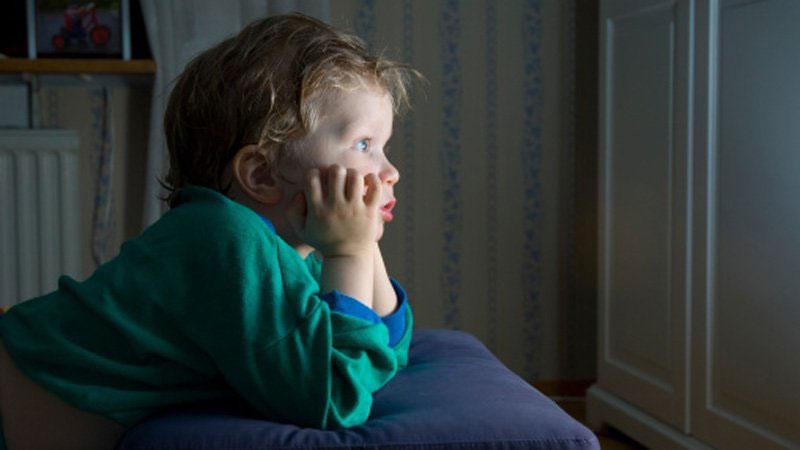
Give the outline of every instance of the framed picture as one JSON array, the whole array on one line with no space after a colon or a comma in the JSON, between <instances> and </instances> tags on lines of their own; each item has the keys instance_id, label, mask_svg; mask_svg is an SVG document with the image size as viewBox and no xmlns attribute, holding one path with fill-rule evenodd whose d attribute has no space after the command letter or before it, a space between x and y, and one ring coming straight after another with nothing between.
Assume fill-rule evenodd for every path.
<instances>
[{"instance_id":1,"label":"framed picture","mask_svg":"<svg viewBox=\"0 0 800 450\"><path fill-rule=\"evenodd\" d=\"M29 9L34 9L33 33L36 53L36 57L106 57L130 59L130 41L128 0L105 0L87 1L65 0L29 0Z\"/></svg>"}]
</instances>

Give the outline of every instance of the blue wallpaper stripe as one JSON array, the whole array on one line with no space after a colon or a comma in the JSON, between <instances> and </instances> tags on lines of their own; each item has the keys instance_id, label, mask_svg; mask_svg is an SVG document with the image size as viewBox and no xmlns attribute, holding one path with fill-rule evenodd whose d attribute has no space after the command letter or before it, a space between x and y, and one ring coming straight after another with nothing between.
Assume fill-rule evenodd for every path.
<instances>
[{"instance_id":1,"label":"blue wallpaper stripe","mask_svg":"<svg viewBox=\"0 0 800 450\"><path fill-rule=\"evenodd\" d=\"M405 147L399 152L403 158L403 169L401 174L403 198L400 204L403 208L404 232L405 246L404 244L405 276L404 283L407 291L411 293L415 292L416 268L415 245L415 203L414 199L415 173L415 140L413 111L409 111L403 119L403 139ZM413 6L412 0L403 0L403 62L414 66L414 29Z\"/></svg>"},{"instance_id":2,"label":"blue wallpaper stripe","mask_svg":"<svg viewBox=\"0 0 800 450\"><path fill-rule=\"evenodd\" d=\"M497 345L497 248L497 97L497 4L495 0L486 0L485 5L486 78L486 158L485 162L486 172L486 199L487 203L486 222L487 312L487 345L492 351L496 351Z\"/></svg>"},{"instance_id":3,"label":"blue wallpaper stripe","mask_svg":"<svg viewBox=\"0 0 800 450\"><path fill-rule=\"evenodd\" d=\"M531 380L538 378L537 357L537 345L540 332L541 292L541 224L542 220L541 187L542 89L542 75L540 54L541 42L541 13L539 0L524 0L522 5L523 79L523 142L520 150L524 197L523 212L523 230L524 241L522 251L522 285L524 292L524 333L526 341L526 347L524 368L526 377Z\"/></svg>"},{"instance_id":4,"label":"blue wallpaper stripe","mask_svg":"<svg viewBox=\"0 0 800 450\"><path fill-rule=\"evenodd\" d=\"M90 99L92 118L91 158L96 172L96 187L93 220L92 243L92 252L95 262L99 265L108 260L116 249L112 249L113 225L111 190L111 179L113 167L110 110L110 90L102 86L90 89Z\"/></svg>"},{"instance_id":5,"label":"blue wallpaper stripe","mask_svg":"<svg viewBox=\"0 0 800 450\"><path fill-rule=\"evenodd\" d=\"M440 278L441 297L443 302L443 317L445 325L451 328L460 328L459 302L461 286L460 251L461 236L460 165L461 160L460 149L460 122L462 89L461 66L458 53L460 36L459 0L447 0L442 3L439 20L439 30L442 72L441 90L442 100L442 123L439 159L442 178L442 264Z\"/></svg>"}]
</instances>

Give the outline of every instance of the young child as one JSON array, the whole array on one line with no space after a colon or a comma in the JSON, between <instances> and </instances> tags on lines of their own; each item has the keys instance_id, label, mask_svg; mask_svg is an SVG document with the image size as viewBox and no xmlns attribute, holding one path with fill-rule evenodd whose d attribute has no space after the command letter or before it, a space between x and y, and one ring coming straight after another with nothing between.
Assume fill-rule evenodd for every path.
<instances>
[{"instance_id":1,"label":"young child","mask_svg":"<svg viewBox=\"0 0 800 450\"><path fill-rule=\"evenodd\" d=\"M194 59L175 83L164 119L171 166L166 179L170 209L160 220L121 248L119 255L81 283L63 276L56 292L15 305L0 320L0 411L6 443L11 450L64 448L111 449L125 430L156 411L188 402L242 398L266 418L326 429L355 426L368 420L373 394L406 364L413 320L403 289L387 276L378 242L385 223L391 221L399 173L385 157L394 113L407 102L406 87L415 70L368 54L360 40L307 16L291 15L262 19Z\"/></svg>"}]
</instances>

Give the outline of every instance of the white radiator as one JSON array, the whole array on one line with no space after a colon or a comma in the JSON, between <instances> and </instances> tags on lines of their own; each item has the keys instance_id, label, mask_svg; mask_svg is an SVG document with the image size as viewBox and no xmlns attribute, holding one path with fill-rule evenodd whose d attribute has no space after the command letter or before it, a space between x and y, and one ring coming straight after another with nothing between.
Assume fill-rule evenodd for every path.
<instances>
[{"instance_id":1,"label":"white radiator","mask_svg":"<svg viewBox=\"0 0 800 450\"><path fill-rule=\"evenodd\" d=\"M71 130L40 130L0 130L0 306L5 307L54 290L59 276L63 274L79 277L81 273L80 238L80 219L79 140L76 132Z\"/></svg>"}]
</instances>

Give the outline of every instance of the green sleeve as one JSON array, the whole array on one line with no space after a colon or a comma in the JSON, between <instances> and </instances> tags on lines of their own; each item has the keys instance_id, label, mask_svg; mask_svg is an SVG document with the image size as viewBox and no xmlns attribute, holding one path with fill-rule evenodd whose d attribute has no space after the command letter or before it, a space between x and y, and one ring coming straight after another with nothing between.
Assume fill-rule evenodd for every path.
<instances>
[{"instance_id":1,"label":"green sleeve","mask_svg":"<svg viewBox=\"0 0 800 450\"><path fill-rule=\"evenodd\" d=\"M405 325L402 337L393 347L400 369L406 367L408 363L408 352L411 339L413 324L413 314L410 306L407 301L404 313L405 321ZM321 273L322 261L316 257L316 255L312 253L304 260L313 278L319 283Z\"/></svg>"},{"instance_id":2,"label":"green sleeve","mask_svg":"<svg viewBox=\"0 0 800 450\"><path fill-rule=\"evenodd\" d=\"M386 383L406 361L411 320L400 343L391 349L386 325L333 312L318 296L318 284L309 267L294 250L270 231L255 213L215 192L199 188L186 188L181 196L183 203L170 211L138 237L124 244L120 254L82 283L63 277L56 292L15 305L0 321L0 333L15 363L30 377L75 407L105 415L128 427L159 409L182 403L230 397L231 389L266 416L316 428L350 427L365 422L371 409L372 393Z\"/></svg>"},{"instance_id":3,"label":"green sleeve","mask_svg":"<svg viewBox=\"0 0 800 450\"><path fill-rule=\"evenodd\" d=\"M405 314L405 329L401 338L394 346L393 350L397 359L398 367L400 369L407 367L408 363L408 354L411 341L413 324L413 316L411 307L407 303Z\"/></svg>"},{"instance_id":4,"label":"green sleeve","mask_svg":"<svg viewBox=\"0 0 800 450\"><path fill-rule=\"evenodd\" d=\"M192 303L165 302L165 306L179 321L183 329L215 362L224 378L240 395L265 415L290 421L301 425L326 429L359 425L368 418L372 402L372 393L389 381L406 359L411 327L409 321L405 337L394 349L389 346L388 330L385 325L334 312L318 296L319 287L306 262L300 259L296 252L266 228L255 214L237 205L228 205L229 218L215 214L204 219L192 214L193 220L203 223L202 232L191 243L192 272L181 277L198 283L184 299ZM198 262L195 255L201 255L209 263Z\"/></svg>"}]
</instances>

